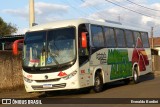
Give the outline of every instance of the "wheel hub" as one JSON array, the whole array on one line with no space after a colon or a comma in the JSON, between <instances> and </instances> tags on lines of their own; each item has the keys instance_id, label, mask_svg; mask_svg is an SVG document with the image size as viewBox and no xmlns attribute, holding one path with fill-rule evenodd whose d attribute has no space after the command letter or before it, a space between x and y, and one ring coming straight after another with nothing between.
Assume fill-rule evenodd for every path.
<instances>
[{"instance_id":1,"label":"wheel hub","mask_svg":"<svg viewBox=\"0 0 160 107\"><path fill-rule=\"evenodd\" d=\"M100 85L100 81L98 77L97 77L95 81L95 85L98 86Z\"/></svg>"},{"instance_id":2,"label":"wheel hub","mask_svg":"<svg viewBox=\"0 0 160 107\"><path fill-rule=\"evenodd\" d=\"M135 70L134 75L134 79L137 80L137 74Z\"/></svg>"}]
</instances>

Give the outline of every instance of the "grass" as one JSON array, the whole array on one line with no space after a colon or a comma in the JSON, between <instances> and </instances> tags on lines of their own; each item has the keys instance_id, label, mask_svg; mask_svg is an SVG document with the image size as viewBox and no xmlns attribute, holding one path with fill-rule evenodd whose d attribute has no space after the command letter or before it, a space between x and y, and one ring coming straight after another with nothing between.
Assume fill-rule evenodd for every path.
<instances>
[{"instance_id":1,"label":"grass","mask_svg":"<svg viewBox=\"0 0 160 107\"><path fill-rule=\"evenodd\" d=\"M8 90L15 90L19 88L23 87L22 72L21 73L22 69L22 63L21 65L22 61L21 63L22 58L21 60L22 56L21 58L22 55L14 56L11 51L0 51L0 91L3 90L7 91Z\"/></svg>"}]
</instances>

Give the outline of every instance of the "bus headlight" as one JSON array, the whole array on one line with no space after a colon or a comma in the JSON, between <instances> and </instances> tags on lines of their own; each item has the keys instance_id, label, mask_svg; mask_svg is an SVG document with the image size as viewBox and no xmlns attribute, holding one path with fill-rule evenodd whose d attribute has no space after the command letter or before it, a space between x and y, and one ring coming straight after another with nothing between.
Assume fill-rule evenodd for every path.
<instances>
[{"instance_id":1,"label":"bus headlight","mask_svg":"<svg viewBox=\"0 0 160 107\"><path fill-rule=\"evenodd\" d=\"M23 77L24 80L29 83L33 82L34 81L25 77Z\"/></svg>"},{"instance_id":2,"label":"bus headlight","mask_svg":"<svg viewBox=\"0 0 160 107\"><path fill-rule=\"evenodd\" d=\"M66 80L67 80L71 78L76 75L77 71L75 71L71 73L64 77L62 78Z\"/></svg>"}]
</instances>

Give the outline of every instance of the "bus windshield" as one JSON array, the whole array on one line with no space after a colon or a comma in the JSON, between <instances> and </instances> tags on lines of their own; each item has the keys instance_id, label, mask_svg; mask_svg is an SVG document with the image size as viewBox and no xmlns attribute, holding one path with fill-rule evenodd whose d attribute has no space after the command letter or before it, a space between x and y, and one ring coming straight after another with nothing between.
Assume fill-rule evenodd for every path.
<instances>
[{"instance_id":1,"label":"bus windshield","mask_svg":"<svg viewBox=\"0 0 160 107\"><path fill-rule=\"evenodd\" d=\"M42 31L30 32L26 33L26 36L24 41L23 60L23 66L30 67L38 67L53 66L57 66L71 62L75 59L76 54L75 43L75 28L73 27L69 27L71 28L65 28L57 29Z\"/></svg>"}]
</instances>

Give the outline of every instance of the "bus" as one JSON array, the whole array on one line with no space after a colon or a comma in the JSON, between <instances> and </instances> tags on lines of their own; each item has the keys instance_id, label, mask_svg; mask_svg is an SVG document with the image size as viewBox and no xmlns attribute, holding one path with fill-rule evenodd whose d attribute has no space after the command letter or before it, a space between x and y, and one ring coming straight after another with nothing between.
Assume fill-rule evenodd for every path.
<instances>
[{"instance_id":1,"label":"bus","mask_svg":"<svg viewBox=\"0 0 160 107\"><path fill-rule=\"evenodd\" d=\"M138 28L131 27L120 24L98 21L91 20L87 19L77 19L73 20L54 21L56 22L40 25L36 25L26 32L24 39L22 66L23 77L25 88L27 92L46 91L63 90L80 89L88 87L92 88L96 92L101 92L105 83L121 80L125 83L129 83L132 79L134 83L138 83L140 76L151 72L151 51L148 36L148 32L142 29ZM18 50L14 48L13 51L16 55ZM15 42L14 47L18 45L18 41Z\"/></svg>"}]
</instances>

